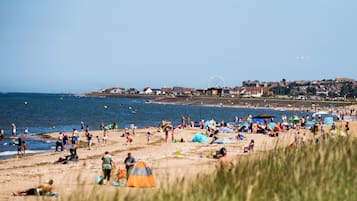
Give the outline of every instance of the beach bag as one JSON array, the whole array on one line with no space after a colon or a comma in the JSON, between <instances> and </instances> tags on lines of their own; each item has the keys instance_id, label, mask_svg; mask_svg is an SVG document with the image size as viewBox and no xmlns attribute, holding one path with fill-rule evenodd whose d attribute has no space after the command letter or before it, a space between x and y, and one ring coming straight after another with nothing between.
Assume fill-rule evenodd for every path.
<instances>
[{"instance_id":1,"label":"beach bag","mask_svg":"<svg viewBox=\"0 0 357 201\"><path fill-rule=\"evenodd\" d=\"M118 172L118 179L126 179L126 175L127 175L126 169L119 169Z\"/></svg>"},{"instance_id":2,"label":"beach bag","mask_svg":"<svg viewBox=\"0 0 357 201\"><path fill-rule=\"evenodd\" d=\"M99 185L103 184L103 176L96 176L95 180L97 184L101 184Z\"/></svg>"}]
</instances>

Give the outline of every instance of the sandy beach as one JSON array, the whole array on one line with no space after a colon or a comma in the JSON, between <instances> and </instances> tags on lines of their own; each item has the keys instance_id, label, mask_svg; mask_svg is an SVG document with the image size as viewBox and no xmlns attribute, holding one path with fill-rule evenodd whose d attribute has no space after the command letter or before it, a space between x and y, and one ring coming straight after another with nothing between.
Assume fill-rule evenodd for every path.
<instances>
[{"instance_id":1,"label":"sandy beach","mask_svg":"<svg viewBox=\"0 0 357 201\"><path fill-rule=\"evenodd\" d=\"M70 154L67 150L63 152L44 153L25 157L8 159L0 161L0 200L36 200L35 196L20 197L11 195L13 191L23 190L34 187L50 179L54 179L55 191L60 193L61 199L76 192L75 187L81 182L81 188L91 190L95 185L95 176L102 174L101 163L101 158L105 151L109 151L116 163L117 168L124 168L124 160L128 152L131 152L134 157L138 160L144 160L152 168L157 184L157 188L164 188L171 184L177 179L184 177L189 179L198 174L208 174L216 168L217 160L212 158L211 154L219 149L223 146L227 148L229 155L235 162L241 158L250 157L273 148L278 144L280 146L288 146L293 140L295 130L284 132L278 137L270 137L266 135L258 134L244 134L247 138L244 140L235 140L232 144L216 145L196 143L190 142L195 133L200 133L205 131L198 128L188 128L177 130L175 138L177 139L184 138L186 142L182 143L165 142L163 131L159 133L157 128L136 129L136 134L132 144L128 144L125 137L120 137L124 130L120 129L108 132L108 144L104 145L94 144L91 151L86 146L78 149L79 162L66 164L56 164L54 163L59 157ZM106 185L99 188L106 188L113 191L118 189L122 192L136 191L139 189L123 187L117 187ZM248 145L252 138L255 142L255 147L253 152L243 153L243 148ZM350 122L351 136L357 137L357 122ZM153 134L151 142L147 145L146 134L149 130ZM220 133L219 137L235 138L236 134L226 134ZM103 137L103 131L92 131L93 136ZM344 122L337 123L337 128L343 129ZM50 133L49 136L56 138L59 133ZM80 132L81 138L86 142L84 132ZM308 136L312 137L311 131L304 130ZM65 133L70 136L72 133Z\"/></svg>"}]
</instances>

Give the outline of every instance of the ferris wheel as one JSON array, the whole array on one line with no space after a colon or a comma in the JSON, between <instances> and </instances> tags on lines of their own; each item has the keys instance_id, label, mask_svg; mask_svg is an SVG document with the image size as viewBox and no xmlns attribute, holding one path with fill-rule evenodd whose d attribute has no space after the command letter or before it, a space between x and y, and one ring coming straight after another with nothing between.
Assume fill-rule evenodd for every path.
<instances>
[{"instance_id":1,"label":"ferris wheel","mask_svg":"<svg viewBox=\"0 0 357 201\"><path fill-rule=\"evenodd\" d=\"M209 78L208 84L208 88L214 87L217 88L221 88L226 86L225 83L225 81L223 77L221 76L213 76Z\"/></svg>"}]
</instances>

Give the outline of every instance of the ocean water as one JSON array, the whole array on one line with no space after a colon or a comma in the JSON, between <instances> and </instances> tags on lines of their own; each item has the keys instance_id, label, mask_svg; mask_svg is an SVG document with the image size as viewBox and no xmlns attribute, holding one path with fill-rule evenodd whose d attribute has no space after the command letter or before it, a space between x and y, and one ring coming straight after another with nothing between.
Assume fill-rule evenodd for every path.
<instances>
[{"instance_id":1,"label":"ocean water","mask_svg":"<svg viewBox=\"0 0 357 201\"><path fill-rule=\"evenodd\" d=\"M182 116L190 116L192 121L198 121L202 119L215 119L219 122L223 120L227 122L232 121L235 116L244 117L250 114L257 115L264 113L272 114L276 116L276 121L280 121L282 115L291 116L295 114L302 115L306 114L288 111L277 111L266 109L249 109L221 107L162 104L156 104L148 103L148 99L142 98L111 98L89 97L82 97L66 94L42 94L20 93L7 93L5 94L0 94L0 128L3 128L7 137L0 142L0 158L16 152L16 146L12 145L13 138L11 138L11 124L15 123L17 127L17 134L23 134L25 128L29 128L30 137L24 139L29 146L29 149L35 151L48 150L54 147L54 141L46 141L34 134L38 134L51 132L72 131L73 128L80 130L80 124L82 120L92 130L98 130L101 122L106 125L115 121L120 128L130 127L131 124L135 124L139 128L143 128L147 126L158 126L162 119L170 120L175 124L179 124Z\"/></svg>"}]
</instances>

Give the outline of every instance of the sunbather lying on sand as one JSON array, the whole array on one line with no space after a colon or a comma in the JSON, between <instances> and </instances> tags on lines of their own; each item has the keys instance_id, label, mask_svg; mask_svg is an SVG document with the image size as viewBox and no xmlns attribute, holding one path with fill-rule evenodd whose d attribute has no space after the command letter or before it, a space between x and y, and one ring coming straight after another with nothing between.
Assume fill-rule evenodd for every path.
<instances>
[{"instance_id":1,"label":"sunbather lying on sand","mask_svg":"<svg viewBox=\"0 0 357 201\"><path fill-rule=\"evenodd\" d=\"M53 188L54 188L53 184L53 180L51 178L48 183L46 183L42 184L35 188L31 188L27 190L23 191L13 192L13 195L15 196L19 196L36 195L46 195L48 193L52 193Z\"/></svg>"}]
</instances>

